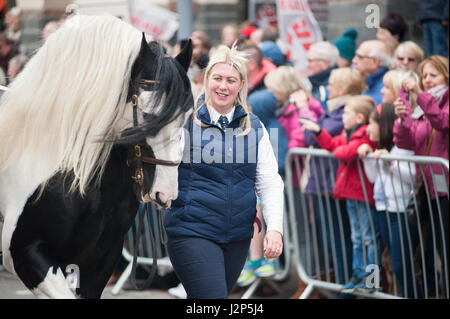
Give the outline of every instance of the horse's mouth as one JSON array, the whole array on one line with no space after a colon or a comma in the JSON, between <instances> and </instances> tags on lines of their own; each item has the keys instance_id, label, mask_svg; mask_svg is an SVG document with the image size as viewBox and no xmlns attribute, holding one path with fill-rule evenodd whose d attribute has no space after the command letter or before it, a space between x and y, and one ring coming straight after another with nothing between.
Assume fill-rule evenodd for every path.
<instances>
[{"instance_id":1,"label":"horse's mouth","mask_svg":"<svg viewBox=\"0 0 450 319\"><path fill-rule=\"evenodd\" d=\"M155 199L154 202L155 205L158 210L164 210L170 207L170 205L171 201L164 202L160 199L159 194L161 193L156 193Z\"/></svg>"},{"instance_id":2,"label":"horse's mouth","mask_svg":"<svg viewBox=\"0 0 450 319\"><path fill-rule=\"evenodd\" d=\"M149 194L147 193L141 197L144 203L148 203L150 202L154 204L157 209L161 211L166 209L170 207L170 205L171 201L169 200L170 201L164 203L160 198L159 195L159 193L156 193L155 199L151 198Z\"/></svg>"}]
</instances>

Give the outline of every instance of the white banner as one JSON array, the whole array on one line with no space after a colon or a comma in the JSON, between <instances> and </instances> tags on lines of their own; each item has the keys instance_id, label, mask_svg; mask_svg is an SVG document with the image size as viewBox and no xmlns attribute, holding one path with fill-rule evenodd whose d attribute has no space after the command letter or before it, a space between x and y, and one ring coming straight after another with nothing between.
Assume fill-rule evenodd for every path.
<instances>
[{"instance_id":1,"label":"white banner","mask_svg":"<svg viewBox=\"0 0 450 319\"><path fill-rule=\"evenodd\" d=\"M138 0L132 0L130 3L130 23L138 29L152 36L156 40L163 40L168 42L179 28L178 14L160 7L147 3L149 2Z\"/></svg>"},{"instance_id":2,"label":"white banner","mask_svg":"<svg viewBox=\"0 0 450 319\"><path fill-rule=\"evenodd\" d=\"M277 7L278 25L280 38L286 47L286 55L305 79L306 76L307 52L313 43L322 41L322 34L319 26L306 0L277 0Z\"/></svg>"}]
</instances>

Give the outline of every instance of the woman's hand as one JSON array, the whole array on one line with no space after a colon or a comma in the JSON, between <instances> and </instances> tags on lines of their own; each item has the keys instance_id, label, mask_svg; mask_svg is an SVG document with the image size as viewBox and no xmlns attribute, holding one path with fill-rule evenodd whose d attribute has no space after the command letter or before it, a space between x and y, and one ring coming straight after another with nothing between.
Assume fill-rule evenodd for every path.
<instances>
[{"instance_id":1,"label":"woman's hand","mask_svg":"<svg viewBox=\"0 0 450 319\"><path fill-rule=\"evenodd\" d=\"M271 259L278 258L281 254L283 250L283 244L282 235L278 231L272 230L268 230L264 238L263 249L264 247L264 257L267 259Z\"/></svg>"},{"instance_id":2,"label":"woman's hand","mask_svg":"<svg viewBox=\"0 0 450 319\"><path fill-rule=\"evenodd\" d=\"M360 156L365 156L369 153L372 153L373 151L373 150L370 145L366 144L362 144L358 147L357 152Z\"/></svg>"},{"instance_id":3,"label":"woman's hand","mask_svg":"<svg viewBox=\"0 0 450 319\"><path fill-rule=\"evenodd\" d=\"M291 94L289 98L291 100L289 101L294 101L297 107L298 108L303 107L307 107L308 105L308 100L307 96L303 90L298 90Z\"/></svg>"},{"instance_id":4,"label":"woman's hand","mask_svg":"<svg viewBox=\"0 0 450 319\"><path fill-rule=\"evenodd\" d=\"M402 82L402 86L406 92L412 92L418 95L422 92L421 91L415 79L410 77L406 77Z\"/></svg>"},{"instance_id":5,"label":"woman's hand","mask_svg":"<svg viewBox=\"0 0 450 319\"><path fill-rule=\"evenodd\" d=\"M316 133L318 133L320 130L321 129L319 125L313 121L308 119L300 118L299 120L302 125L302 129L312 131Z\"/></svg>"},{"instance_id":6,"label":"woman's hand","mask_svg":"<svg viewBox=\"0 0 450 319\"><path fill-rule=\"evenodd\" d=\"M394 102L395 110L395 114L399 117L400 117L405 114L407 114L407 110L405 104L404 105L400 98L397 98Z\"/></svg>"}]
</instances>

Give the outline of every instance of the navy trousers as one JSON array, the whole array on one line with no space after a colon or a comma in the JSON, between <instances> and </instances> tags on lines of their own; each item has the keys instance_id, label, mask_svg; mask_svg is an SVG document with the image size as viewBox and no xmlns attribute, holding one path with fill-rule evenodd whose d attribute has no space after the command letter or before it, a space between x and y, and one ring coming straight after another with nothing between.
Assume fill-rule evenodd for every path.
<instances>
[{"instance_id":1,"label":"navy trousers","mask_svg":"<svg viewBox=\"0 0 450 319\"><path fill-rule=\"evenodd\" d=\"M188 299L223 299L228 297L239 276L244 265L248 254L251 239L233 242L226 244L219 244L207 239L195 237L174 237L168 236L167 247L170 259L175 272L186 290Z\"/></svg>"}]
</instances>

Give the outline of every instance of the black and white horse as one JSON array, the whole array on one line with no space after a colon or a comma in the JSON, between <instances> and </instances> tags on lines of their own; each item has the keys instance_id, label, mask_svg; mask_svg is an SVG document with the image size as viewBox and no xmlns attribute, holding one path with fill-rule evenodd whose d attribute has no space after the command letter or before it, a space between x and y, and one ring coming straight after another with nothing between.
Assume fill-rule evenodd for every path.
<instances>
[{"instance_id":1,"label":"black and white horse","mask_svg":"<svg viewBox=\"0 0 450 319\"><path fill-rule=\"evenodd\" d=\"M49 37L10 86L10 91L3 94L0 105L0 210L3 216L2 239L3 264L7 270L16 274L38 298L99 298L121 254L124 235L133 223L138 206L137 196L140 202L152 201L160 208L170 207L170 201L178 197L177 168L182 156L183 140L182 127L192 111L192 97L189 79L186 74L192 56L192 46L190 42L176 58L166 56L161 46L154 42L148 43L140 32L121 20L110 16L75 16ZM78 271L78 287L74 293L65 277L67 268Z\"/></svg>"}]
</instances>

